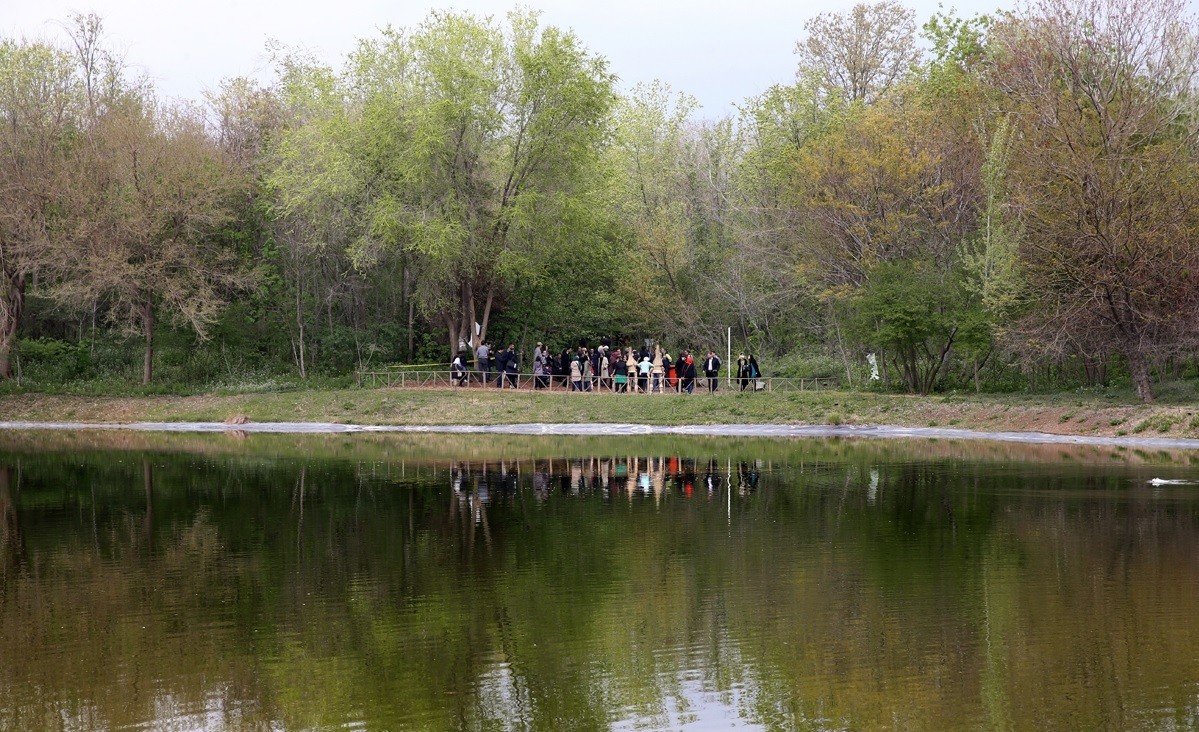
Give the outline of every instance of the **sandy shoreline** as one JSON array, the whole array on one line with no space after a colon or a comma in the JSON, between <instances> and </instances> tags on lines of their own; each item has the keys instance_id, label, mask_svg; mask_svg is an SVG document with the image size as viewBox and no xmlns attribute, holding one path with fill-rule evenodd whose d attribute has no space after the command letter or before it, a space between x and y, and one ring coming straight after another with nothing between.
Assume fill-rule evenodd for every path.
<instances>
[{"instance_id":1,"label":"sandy shoreline","mask_svg":"<svg viewBox=\"0 0 1199 732\"><path fill-rule=\"evenodd\" d=\"M10 421L0 423L0 431L85 431L89 430L188 433L217 433L224 432L293 434L376 433L422 433L580 436L692 435L699 436L786 438L843 438L977 440L1036 444L1057 444L1119 446L1179 450L1199 450L1199 439L1159 437L1078 435L1067 435L1038 432L992 431L931 427L908 427L881 425L794 425L772 424L685 425L603 424L564 424L542 423L493 425L368 425L325 422L256 422L234 425L217 422L148 422L114 423Z\"/></svg>"}]
</instances>

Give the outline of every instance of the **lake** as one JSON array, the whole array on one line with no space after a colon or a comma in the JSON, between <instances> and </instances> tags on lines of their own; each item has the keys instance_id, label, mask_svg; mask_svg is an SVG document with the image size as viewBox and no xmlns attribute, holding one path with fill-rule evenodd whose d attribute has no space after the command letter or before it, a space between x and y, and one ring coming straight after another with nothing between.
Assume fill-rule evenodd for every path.
<instances>
[{"instance_id":1,"label":"lake","mask_svg":"<svg viewBox=\"0 0 1199 732\"><path fill-rule=\"evenodd\" d=\"M1199 484L1199 453L941 440L784 440L681 437L562 438L485 435L166 435L68 432L0 434L0 729L7 730L516 730L1193 729L1199 727Z\"/></svg>"}]
</instances>

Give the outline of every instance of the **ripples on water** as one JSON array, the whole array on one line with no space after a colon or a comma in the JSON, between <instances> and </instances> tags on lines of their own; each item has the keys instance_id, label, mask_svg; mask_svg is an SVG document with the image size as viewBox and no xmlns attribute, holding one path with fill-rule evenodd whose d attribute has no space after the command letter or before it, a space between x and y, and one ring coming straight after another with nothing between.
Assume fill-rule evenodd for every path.
<instances>
[{"instance_id":1,"label":"ripples on water","mask_svg":"<svg viewBox=\"0 0 1199 732\"><path fill-rule=\"evenodd\" d=\"M1198 727L1199 497L1194 487L1146 484L1149 477L1194 478L1189 455L1003 448L748 440L513 442L487 448L472 437L426 443L378 438L250 438L232 449L218 437L104 450L78 442L0 445L0 501L4 555L0 580L0 729L290 730L295 729L1153 729Z\"/></svg>"}]
</instances>

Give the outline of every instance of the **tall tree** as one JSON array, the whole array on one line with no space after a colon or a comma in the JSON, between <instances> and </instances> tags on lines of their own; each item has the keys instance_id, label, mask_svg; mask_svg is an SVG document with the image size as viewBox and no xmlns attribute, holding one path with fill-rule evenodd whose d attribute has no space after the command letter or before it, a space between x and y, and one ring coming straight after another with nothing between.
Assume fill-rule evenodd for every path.
<instances>
[{"instance_id":1,"label":"tall tree","mask_svg":"<svg viewBox=\"0 0 1199 732\"><path fill-rule=\"evenodd\" d=\"M616 107L614 145L607 151L613 189L609 199L616 215L630 234L630 260L635 263L626 279L619 283L624 298L635 298L645 316L639 327L648 327L651 319L668 318L677 329L694 330L696 310L676 305L694 302L692 262L693 248L690 213L686 194L689 174L688 149L695 123L690 119L698 103L687 94L676 94L668 85L657 82L638 86Z\"/></svg>"},{"instance_id":2,"label":"tall tree","mask_svg":"<svg viewBox=\"0 0 1199 732\"><path fill-rule=\"evenodd\" d=\"M858 310L866 316L863 340L886 349L911 390L925 393L936 385L959 338L968 308L960 282L960 243L974 228L977 210L979 152L970 139L961 137L951 117L910 90L908 94L895 93L873 107L852 107L842 121L805 148L798 161L806 207L820 228L806 244L807 274L818 282L835 318L841 305Z\"/></svg>"},{"instance_id":3,"label":"tall tree","mask_svg":"<svg viewBox=\"0 0 1199 732\"><path fill-rule=\"evenodd\" d=\"M1090 332L1087 341L1102 341L1125 356L1139 397L1147 402L1154 398L1149 374L1150 359L1196 344L1199 335L1199 248L1195 242L1199 213L1192 186L1199 169L1199 116L1194 112L1195 86L1199 76L1199 31L1183 0L1039 0L1023 15L996 28L992 83L1009 95L1020 130L1010 175L1027 227L1021 255L1029 287L1038 300L1030 318L1043 342Z\"/></svg>"},{"instance_id":4,"label":"tall tree","mask_svg":"<svg viewBox=\"0 0 1199 732\"><path fill-rule=\"evenodd\" d=\"M44 267L57 210L61 211L72 148L71 137L79 129L81 93L76 67L68 53L47 44L5 40L0 41L0 378L12 377L11 356L24 309L28 280Z\"/></svg>"},{"instance_id":5,"label":"tall tree","mask_svg":"<svg viewBox=\"0 0 1199 732\"><path fill-rule=\"evenodd\" d=\"M286 324L294 361L301 378L307 378L312 360L310 331L322 312L331 314L347 283L355 276L349 252L366 230L365 195L357 162L349 148L352 136L349 104L338 76L329 68L302 56L293 55L282 58L277 92L281 118L278 133L267 149L265 185L270 197L276 261L283 286L282 305L287 306Z\"/></svg>"},{"instance_id":6,"label":"tall tree","mask_svg":"<svg viewBox=\"0 0 1199 732\"><path fill-rule=\"evenodd\" d=\"M444 325L451 349L464 341L474 345L484 338L493 309L518 279L534 281L544 275L546 257L569 256L570 247L591 247L601 206L598 163L615 94L607 62L584 48L574 34L552 27L541 28L535 13L510 13L507 26L465 15L435 13L410 35L388 30L383 47L367 45L356 58L355 74L383 90L364 99L364 106L382 105L393 113L374 116L368 130L364 171L371 171L370 234L361 243L397 244L420 258L421 279L417 291L426 313Z\"/></svg>"},{"instance_id":7,"label":"tall tree","mask_svg":"<svg viewBox=\"0 0 1199 732\"><path fill-rule=\"evenodd\" d=\"M218 229L228 221L231 201L243 183L207 129L203 116L193 107L163 105L132 95L102 111L89 130L85 150L78 167L77 197L72 203L72 214L78 217L73 238L59 249L56 265L62 276L58 293L67 300L85 303L102 299L108 304L111 322L141 336L144 342L143 383L149 384L153 376L154 334L161 312L203 337L233 289L247 286L252 280Z\"/></svg>"},{"instance_id":8,"label":"tall tree","mask_svg":"<svg viewBox=\"0 0 1199 732\"><path fill-rule=\"evenodd\" d=\"M852 101L873 102L901 79L919 59L916 43L915 12L894 0L883 0L874 4L857 4L847 13L823 13L805 22L806 37L796 45L801 77L811 75L818 79L825 93Z\"/></svg>"}]
</instances>

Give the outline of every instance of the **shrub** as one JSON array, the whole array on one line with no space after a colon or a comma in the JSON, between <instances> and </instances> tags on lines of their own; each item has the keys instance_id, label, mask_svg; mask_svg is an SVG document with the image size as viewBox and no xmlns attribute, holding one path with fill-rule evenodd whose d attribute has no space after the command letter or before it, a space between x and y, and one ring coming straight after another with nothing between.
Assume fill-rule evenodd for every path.
<instances>
[{"instance_id":1,"label":"shrub","mask_svg":"<svg viewBox=\"0 0 1199 732\"><path fill-rule=\"evenodd\" d=\"M86 344L75 344L60 340L47 338L19 340L17 354L23 380L27 379L39 383L58 383L79 379L90 375L91 367L91 359Z\"/></svg>"}]
</instances>

